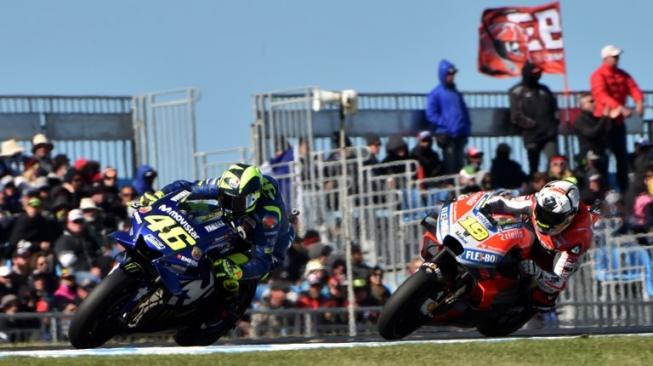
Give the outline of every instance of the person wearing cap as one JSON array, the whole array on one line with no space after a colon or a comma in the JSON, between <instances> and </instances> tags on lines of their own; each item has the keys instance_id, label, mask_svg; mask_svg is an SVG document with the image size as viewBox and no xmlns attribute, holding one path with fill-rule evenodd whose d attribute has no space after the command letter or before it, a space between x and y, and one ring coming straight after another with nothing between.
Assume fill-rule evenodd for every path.
<instances>
[{"instance_id":1,"label":"person wearing cap","mask_svg":"<svg viewBox=\"0 0 653 366\"><path fill-rule=\"evenodd\" d=\"M609 146L611 125L609 114L609 108L605 107L601 116L594 116L595 106L595 101L593 96L587 93L582 95L579 101L581 112L574 122L573 128L577 135L579 143L579 156L584 159L591 150L593 155L598 156L601 173L604 177L607 177L607 158L606 151Z\"/></svg>"},{"instance_id":2,"label":"person wearing cap","mask_svg":"<svg viewBox=\"0 0 653 366\"><path fill-rule=\"evenodd\" d=\"M38 192L31 191L22 197L22 201L24 212L17 215L9 240L9 243L14 249L20 241L26 241L36 245L43 241L52 242L58 237L60 230L56 222L52 219L43 215L42 202L39 196Z\"/></svg>"},{"instance_id":3,"label":"person wearing cap","mask_svg":"<svg viewBox=\"0 0 653 366\"><path fill-rule=\"evenodd\" d=\"M433 137L430 131L421 131L417 136L418 144L410 151L410 158L418 161L417 179L421 179L437 177L440 173L442 169L442 163L437 152L433 150Z\"/></svg>"},{"instance_id":4,"label":"person wearing cap","mask_svg":"<svg viewBox=\"0 0 653 366\"><path fill-rule=\"evenodd\" d=\"M100 207L97 206L93 199L89 197L81 198L79 210L80 208L84 214L85 226L91 236L93 236L97 242L102 244L106 241L104 239L108 229L105 228L105 217Z\"/></svg>"},{"instance_id":5,"label":"person wearing cap","mask_svg":"<svg viewBox=\"0 0 653 366\"><path fill-rule=\"evenodd\" d=\"M366 144L369 154L367 158L363 163L364 166L375 165L380 163L378 157L380 153L381 149L381 145L382 145L380 137L375 133L370 133L365 136Z\"/></svg>"},{"instance_id":6,"label":"person wearing cap","mask_svg":"<svg viewBox=\"0 0 653 366\"><path fill-rule=\"evenodd\" d=\"M108 168L104 170L103 175L102 182L91 188L90 196L93 201L104 213L103 223L106 228L112 231L116 229L119 219L127 219L127 209L123 204L120 196L120 192L117 185L117 172L112 168Z\"/></svg>"},{"instance_id":7,"label":"person wearing cap","mask_svg":"<svg viewBox=\"0 0 653 366\"><path fill-rule=\"evenodd\" d=\"M50 156L52 150L54 146L43 133L38 133L33 137L32 142L32 149L33 157L38 162L39 170L38 174L41 176L45 176L54 171L54 164Z\"/></svg>"},{"instance_id":8,"label":"person wearing cap","mask_svg":"<svg viewBox=\"0 0 653 366\"><path fill-rule=\"evenodd\" d=\"M13 177L20 175L24 149L19 145L15 139L10 139L2 142L0 146L0 178L8 175Z\"/></svg>"},{"instance_id":9,"label":"person wearing cap","mask_svg":"<svg viewBox=\"0 0 653 366\"><path fill-rule=\"evenodd\" d=\"M605 196L607 190L603 182L603 178L600 173L596 172L586 177L586 184L583 184L580 190L581 197L581 201L587 205L591 207L601 203Z\"/></svg>"},{"instance_id":10,"label":"person wearing cap","mask_svg":"<svg viewBox=\"0 0 653 366\"><path fill-rule=\"evenodd\" d=\"M386 163L400 162L409 159L408 150L408 145L402 136L398 134L390 136L386 145L386 156L381 163L387 164ZM403 174L406 170L406 164L396 164L384 168L383 173L388 175L393 174Z\"/></svg>"},{"instance_id":11,"label":"person wearing cap","mask_svg":"<svg viewBox=\"0 0 653 366\"><path fill-rule=\"evenodd\" d=\"M63 267L70 268L80 271L89 271L96 261L100 253L100 244L89 233L85 227L84 212L80 209L73 209L68 214L66 228L63 234L57 240L54 245L54 251L57 258Z\"/></svg>"},{"instance_id":12,"label":"person wearing cap","mask_svg":"<svg viewBox=\"0 0 653 366\"><path fill-rule=\"evenodd\" d=\"M607 106L611 123L609 138L609 147L615 157L617 164L617 178L619 189L624 193L628 187L628 161L626 141L626 128L624 120L632 115L633 111L625 105L628 96L632 97L636 106L635 110L638 115L643 116L644 109L642 92L633 78L626 72L618 67L620 56L623 51L614 45L607 45L601 49L602 64L591 74L591 93L595 100L595 106L594 115L598 117L602 116Z\"/></svg>"},{"instance_id":13,"label":"person wearing cap","mask_svg":"<svg viewBox=\"0 0 653 366\"><path fill-rule=\"evenodd\" d=\"M462 187L461 193L469 193L482 190L480 185L486 172L481 169L484 153L475 147L470 147L467 151L467 157L468 163L459 172L459 181Z\"/></svg>"},{"instance_id":14,"label":"person wearing cap","mask_svg":"<svg viewBox=\"0 0 653 366\"><path fill-rule=\"evenodd\" d=\"M539 82L542 75L542 68L528 61L522 68L522 80L509 90L510 112L511 122L517 126L521 133L529 164L529 175L539 171L540 157L542 151L549 159L558 153L557 139L559 122L557 100L553 94L547 86Z\"/></svg>"},{"instance_id":15,"label":"person wearing cap","mask_svg":"<svg viewBox=\"0 0 653 366\"><path fill-rule=\"evenodd\" d=\"M490 170L491 179L495 188L502 189L525 189L528 183L528 177L522 168L520 164L510 158L511 150L510 146L505 143L500 143L496 149L496 155L492 162Z\"/></svg>"},{"instance_id":16,"label":"person wearing cap","mask_svg":"<svg viewBox=\"0 0 653 366\"><path fill-rule=\"evenodd\" d=\"M361 279L367 281L371 268L364 260L364 255L361 247L357 244L353 244L351 247L352 263L352 270L354 279Z\"/></svg>"},{"instance_id":17,"label":"person wearing cap","mask_svg":"<svg viewBox=\"0 0 653 366\"><path fill-rule=\"evenodd\" d=\"M567 161L566 157L560 155L556 155L551 158L549 163L548 176L548 180L568 180L574 184L577 184L577 180L572 173L568 167Z\"/></svg>"},{"instance_id":18,"label":"person wearing cap","mask_svg":"<svg viewBox=\"0 0 653 366\"><path fill-rule=\"evenodd\" d=\"M573 174L578 180L578 187L584 188L588 185L590 181L590 177L599 178L603 187L607 182L605 179L606 177L605 172L604 173L601 157L593 152L593 150L588 150L583 159L583 164L577 166L573 173Z\"/></svg>"},{"instance_id":19,"label":"person wearing cap","mask_svg":"<svg viewBox=\"0 0 653 366\"><path fill-rule=\"evenodd\" d=\"M466 104L462 95L458 90L454 81L457 70L453 64L444 58L439 65L438 75L440 83L429 93L426 104L425 115L435 135L438 146L442 149L444 165L444 174L454 174L464 165L464 149L471 130L471 122Z\"/></svg>"}]
</instances>

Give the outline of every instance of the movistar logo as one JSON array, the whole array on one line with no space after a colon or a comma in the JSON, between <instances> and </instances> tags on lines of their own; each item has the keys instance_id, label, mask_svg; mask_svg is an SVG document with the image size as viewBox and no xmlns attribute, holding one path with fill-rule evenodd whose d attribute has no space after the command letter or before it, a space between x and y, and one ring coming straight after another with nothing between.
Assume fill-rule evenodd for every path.
<instances>
[{"instance_id":1,"label":"movistar logo","mask_svg":"<svg viewBox=\"0 0 653 366\"><path fill-rule=\"evenodd\" d=\"M159 206L159 210L166 213L181 225L188 233L191 237L195 239L199 239L199 236L193 227L181 214L166 205Z\"/></svg>"}]
</instances>

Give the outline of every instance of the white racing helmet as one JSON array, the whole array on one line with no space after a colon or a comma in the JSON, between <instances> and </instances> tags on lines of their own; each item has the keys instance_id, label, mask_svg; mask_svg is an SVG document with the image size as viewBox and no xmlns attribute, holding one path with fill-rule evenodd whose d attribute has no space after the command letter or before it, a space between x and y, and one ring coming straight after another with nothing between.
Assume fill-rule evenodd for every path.
<instances>
[{"instance_id":1,"label":"white racing helmet","mask_svg":"<svg viewBox=\"0 0 653 366\"><path fill-rule=\"evenodd\" d=\"M550 235L555 235L559 234L570 225L579 209L580 201L580 195L577 186L568 181L562 180L558 180L547 183L540 191L535 194L536 203L532 218L536 230L543 234Z\"/></svg>"}]
</instances>

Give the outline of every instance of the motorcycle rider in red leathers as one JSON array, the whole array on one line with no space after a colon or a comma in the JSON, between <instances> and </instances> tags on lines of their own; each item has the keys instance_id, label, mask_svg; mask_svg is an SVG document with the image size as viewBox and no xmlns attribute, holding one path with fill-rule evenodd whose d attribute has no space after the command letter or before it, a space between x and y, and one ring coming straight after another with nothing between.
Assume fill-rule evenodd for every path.
<instances>
[{"instance_id":1,"label":"motorcycle rider in red leathers","mask_svg":"<svg viewBox=\"0 0 653 366\"><path fill-rule=\"evenodd\" d=\"M559 180L547 183L540 191L532 195L507 198L496 196L488 200L482 210L488 213L507 214L530 219L534 229L536 241L532 246L528 257L520 263L521 271L533 278L536 284L531 293L531 299L534 307L543 312L553 309L558 295L565 288L567 280L578 269L582 256L589 249L592 239L592 218L589 207L581 202L578 187L567 180Z\"/></svg>"}]
</instances>

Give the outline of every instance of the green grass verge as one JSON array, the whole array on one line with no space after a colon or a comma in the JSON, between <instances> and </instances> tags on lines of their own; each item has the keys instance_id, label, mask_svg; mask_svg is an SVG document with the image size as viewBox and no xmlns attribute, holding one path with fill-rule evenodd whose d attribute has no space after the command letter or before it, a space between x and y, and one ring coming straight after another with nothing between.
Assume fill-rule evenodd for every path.
<instances>
[{"instance_id":1,"label":"green grass verge","mask_svg":"<svg viewBox=\"0 0 653 366\"><path fill-rule=\"evenodd\" d=\"M293 365L332 366L387 365L391 366L476 365L492 366L499 365L532 366L537 365L596 365L653 365L653 337L622 337L581 338L562 340L526 340L491 343L482 343L415 345L400 345L374 348L366 347L339 349L262 352L238 354L223 354L192 356L142 356L124 357L118 356L102 357L54 358L42 359L23 357L15 357L0 359L0 365L37 366L119 365L138 366L144 365L169 366L186 365L199 366L238 365L285 366Z\"/></svg>"}]
</instances>

